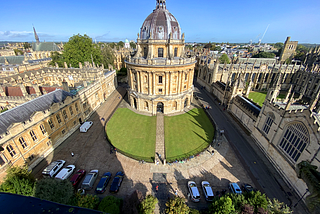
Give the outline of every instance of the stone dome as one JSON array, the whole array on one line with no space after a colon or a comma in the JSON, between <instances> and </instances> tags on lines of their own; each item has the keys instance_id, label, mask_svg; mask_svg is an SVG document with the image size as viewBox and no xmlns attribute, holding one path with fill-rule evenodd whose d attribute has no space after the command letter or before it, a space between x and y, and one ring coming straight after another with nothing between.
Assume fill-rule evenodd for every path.
<instances>
[{"instance_id":1,"label":"stone dome","mask_svg":"<svg viewBox=\"0 0 320 214\"><path fill-rule=\"evenodd\" d=\"M172 34L172 39L181 39L181 29L179 24L177 20L166 8L166 1L164 0L157 0L157 4L156 8L145 20L141 28L140 35L140 39L144 40L147 39L154 39L165 40L169 39L170 33Z\"/></svg>"}]
</instances>

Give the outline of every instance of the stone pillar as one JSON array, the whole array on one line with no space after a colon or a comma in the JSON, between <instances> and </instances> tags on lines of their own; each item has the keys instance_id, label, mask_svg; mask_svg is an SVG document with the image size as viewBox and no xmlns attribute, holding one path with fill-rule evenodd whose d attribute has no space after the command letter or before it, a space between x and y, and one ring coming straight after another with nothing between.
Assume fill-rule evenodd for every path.
<instances>
[{"instance_id":1,"label":"stone pillar","mask_svg":"<svg viewBox=\"0 0 320 214\"><path fill-rule=\"evenodd\" d=\"M169 80L169 76L168 78L169 75L168 72L165 72L165 95L166 95L170 94L168 93L169 87L168 87L170 82Z\"/></svg>"},{"instance_id":2,"label":"stone pillar","mask_svg":"<svg viewBox=\"0 0 320 214\"><path fill-rule=\"evenodd\" d=\"M153 90L153 95L155 95L156 83L155 78L156 80L155 75L155 73L153 73L153 88L152 86Z\"/></svg>"},{"instance_id":3,"label":"stone pillar","mask_svg":"<svg viewBox=\"0 0 320 214\"><path fill-rule=\"evenodd\" d=\"M152 76L151 72L148 72L148 89L149 95L152 95Z\"/></svg>"},{"instance_id":4,"label":"stone pillar","mask_svg":"<svg viewBox=\"0 0 320 214\"><path fill-rule=\"evenodd\" d=\"M183 76L184 72L182 70L180 73L180 84L179 93L182 93L183 85Z\"/></svg>"},{"instance_id":5,"label":"stone pillar","mask_svg":"<svg viewBox=\"0 0 320 214\"><path fill-rule=\"evenodd\" d=\"M141 86L140 81L140 74L138 70L136 73L136 75L137 89L139 93L141 92L140 89Z\"/></svg>"},{"instance_id":6,"label":"stone pillar","mask_svg":"<svg viewBox=\"0 0 320 214\"><path fill-rule=\"evenodd\" d=\"M172 79L172 73L170 70L169 75L169 87L168 85L169 89L169 95L171 95L172 85L171 87Z\"/></svg>"},{"instance_id":7,"label":"stone pillar","mask_svg":"<svg viewBox=\"0 0 320 214\"><path fill-rule=\"evenodd\" d=\"M181 86L180 79L180 71L178 71L177 82L177 94L181 93L180 92L180 84Z\"/></svg>"}]
</instances>

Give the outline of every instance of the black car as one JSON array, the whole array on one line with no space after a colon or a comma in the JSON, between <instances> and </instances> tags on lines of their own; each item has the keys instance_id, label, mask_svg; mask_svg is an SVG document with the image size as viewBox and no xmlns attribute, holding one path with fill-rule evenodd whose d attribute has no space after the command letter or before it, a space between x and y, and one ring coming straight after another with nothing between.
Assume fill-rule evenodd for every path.
<instances>
[{"instance_id":1,"label":"black car","mask_svg":"<svg viewBox=\"0 0 320 214\"><path fill-rule=\"evenodd\" d=\"M101 194L105 192L107 186L112 175L110 172L106 172L108 173L104 173L98 184L96 188L96 193Z\"/></svg>"},{"instance_id":2,"label":"black car","mask_svg":"<svg viewBox=\"0 0 320 214\"><path fill-rule=\"evenodd\" d=\"M244 184L242 187L243 190L247 192L251 192L255 189L249 184Z\"/></svg>"},{"instance_id":3,"label":"black car","mask_svg":"<svg viewBox=\"0 0 320 214\"><path fill-rule=\"evenodd\" d=\"M122 182L124 175L125 174L121 171L120 171L118 172L117 172L114 178L110 187L110 190L109 191L113 193L117 193L118 192Z\"/></svg>"}]
</instances>

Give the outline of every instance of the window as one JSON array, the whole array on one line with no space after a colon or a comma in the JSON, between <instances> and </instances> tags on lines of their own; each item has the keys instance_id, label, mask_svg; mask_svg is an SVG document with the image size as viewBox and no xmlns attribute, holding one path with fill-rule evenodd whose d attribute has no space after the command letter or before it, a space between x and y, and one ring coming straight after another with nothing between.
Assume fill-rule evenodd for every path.
<instances>
[{"instance_id":1,"label":"window","mask_svg":"<svg viewBox=\"0 0 320 214\"><path fill-rule=\"evenodd\" d=\"M65 134L65 129L63 129L62 132L62 134Z\"/></svg>"},{"instance_id":2,"label":"window","mask_svg":"<svg viewBox=\"0 0 320 214\"><path fill-rule=\"evenodd\" d=\"M177 57L178 53L178 48L175 48L174 51L174 57Z\"/></svg>"},{"instance_id":3,"label":"window","mask_svg":"<svg viewBox=\"0 0 320 214\"><path fill-rule=\"evenodd\" d=\"M286 128L283 136L279 144L279 146L291 159L291 160L295 162L298 161L299 157L306 147L308 142L309 142L309 135L307 130L303 124L301 123L295 123L291 125L290 125Z\"/></svg>"},{"instance_id":4,"label":"window","mask_svg":"<svg viewBox=\"0 0 320 214\"><path fill-rule=\"evenodd\" d=\"M158 48L158 58L162 58L163 56L163 48Z\"/></svg>"},{"instance_id":5,"label":"window","mask_svg":"<svg viewBox=\"0 0 320 214\"><path fill-rule=\"evenodd\" d=\"M54 125L51 119L50 120L49 118L48 123L51 129L55 128L54 127Z\"/></svg>"},{"instance_id":6,"label":"window","mask_svg":"<svg viewBox=\"0 0 320 214\"><path fill-rule=\"evenodd\" d=\"M47 146L50 146L52 144L51 141L48 141L47 144Z\"/></svg>"},{"instance_id":7,"label":"window","mask_svg":"<svg viewBox=\"0 0 320 214\"><path fill-rule=\"evenodd\" d=\"M64 120L66 121L68 118L67 114L65 110L64 109L62 113L63 113Z\"/></svg>"},{"instance_id":8,"label":"window","mask_svg":"<svg viewBox=\"0 0 320 214\"><path fill-rule=\"evenodd\" d=\"M75 107L75 108L78 113L79 108L78 110L78 106L76 102Z\"/></svg>"},{"instance_id":9,"label":"window","mask_svg":"<svg viewBox=\"0 0 320 214\"><path fill-rule=\"evenodd\" d=\"M87 102L84 102L83 105L83 109L86 109L87 105Z\"/></svg>"},{"instance_id":10,"label":"window","mask_svg":"<svg viewBox=\"0 0 320 214\"><path fill-rule=\"evenodd\" d=\"M77 121L76 120L72 123L75 125L76 125Z\"/></svg>"},{"instance_id":11,"label":"window","mask_svg":"<svg viewBox=\"0 0 320 214\"><path fill-rule=\"evenodd\" d=\"M162 76L159 76L159 84L162 84L163 83L162 78Z\"/></svg>"},{"instance_id":12,"label":"window","mask_svg":"<svg viewBox=\"0 0 320 214\"><path fill-rule=\"evenodd\" d=\"M8 145L7 148L7 150L11 156L12 157L13 157L17 154L16 153L11 145Z\"/></svg>"},{"instance_id":13,"label":"window","mask_svg":"<svg viewBox=\"0 0 320 214\"><path fill-rule=\"evenodd\" d=\"M61 119L59 113L58 115L57 113L56 118L59 124L60 122L61 124Z\"/></svg>"},{"instance_id":14,"label":"window","mask_svg":"<svg viewBox=\"0 0 320 214\"><path fill-rule=\"evenodd\" d=\"M274 116L272 113L270 114L268 114L267 117L266 121L264 125L263 130L266 134L268 134L273 122L275 117Z\"/></svg>"},{"instance_id":15,"label":"window","mask_svg":"<svg viewBox=\"0 0 320 214\"><path fill-rule=\"evenodd\" d=\"M69 108L69 110L71 115L73 115L73 110L71 105Z\"/></svg>"},{"instance_id":16,"label":"window","mask_svg":"<svg viewBox=\"0 0 320 214\"><path fill-rule=\"evenodd\" d=\"M159 93L162 93L162 89L159 89Z\"/></svg>"},{"instance_id":17,"label":"window","mask_svg":"<svg viewBox=\"0 0 320 214\"><path fill-rule=\"evenodd\" d=\"M24 149L28 146L27 145L23 137L21 137L20 136L19 141L23 149Z\"/></svg>"},{"instance_id":18,"label":"window","mask_svg":"<svg viewBox=\"0 0 320 214\"><path fill-rule=\"evenodd\" d=\"M148 54L147 48L148 47L144 47L144 58L147 58L147 52Z\"/></svg>"},{"instance_id":19,"label":"window","mask_svg":"<svg viewBox=\"0 0 320 214\"><path fill-rule=\"evenodd\" d=\"M47 134L46 133L46 131L44 125L42 125L44 124L40 125L40 129L43 135Z\"/></svg>"},{"instance_id":20,"label":"window","mask_svg":"<svg viewBox=\"0 0 320 214\"><path fill-rule=\"evenodd\" d=\"M187 79L188 75L186 73L185 76L185 82Z\"/></svg>"},{"instance_id":21,"label":"window","mask_svg":"<svg viewBox=\"0 0 320 214\"><path fill-rule=\"evenodd\" d=\"M32 129L29 133L33 141L36 141L37 139L37 138L33 130Z\"/></svg>"}]
</instances>

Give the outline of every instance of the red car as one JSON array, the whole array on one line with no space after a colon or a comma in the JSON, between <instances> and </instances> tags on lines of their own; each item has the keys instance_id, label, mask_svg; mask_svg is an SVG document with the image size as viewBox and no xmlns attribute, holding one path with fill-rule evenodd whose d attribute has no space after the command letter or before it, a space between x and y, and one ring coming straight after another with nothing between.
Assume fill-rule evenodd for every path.
<instances>
[{"instance_id":1,"label":"red car","mask_svg":"<svg viewBox=\"0 0 320 214\"><path fill-rule=\"evenodd\" d=\"M79 182L84 176L86 173L87 172L83 169L79 169L71 178L70 180L73 186L76 187Z\"/></svg>"}]
</instances>

